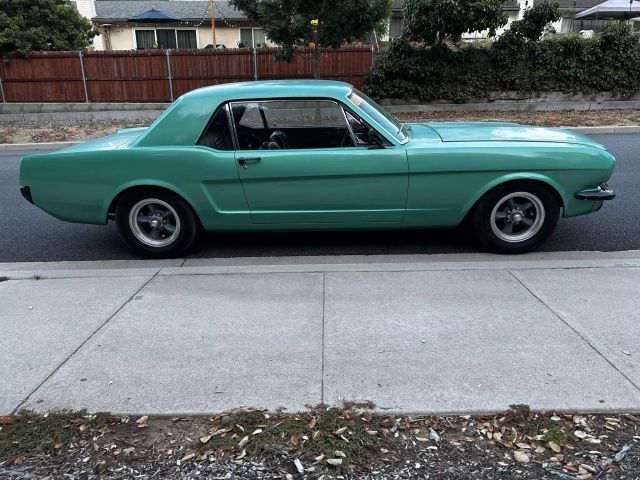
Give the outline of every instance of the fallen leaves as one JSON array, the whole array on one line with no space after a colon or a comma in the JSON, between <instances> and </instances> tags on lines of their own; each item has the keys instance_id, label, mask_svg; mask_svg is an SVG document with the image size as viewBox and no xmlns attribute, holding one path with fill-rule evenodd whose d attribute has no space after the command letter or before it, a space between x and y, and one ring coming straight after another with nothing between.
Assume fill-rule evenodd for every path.
<instances>
[{"instance_id":1,"label":"fallen leaves","mask_svg":"<svg viewBox=\"0 0 640 480\"><path fill-rule=\"evenodd\" d=\"M554 452L559 453L562 451L561 447L557 444L554 442L550 441L548 442L547 443L548 447Z\"/></svg>"},{"instance_id":2,"label":"fallen leaves","mask_svg":"<svg viewBox=\"0 0 640 480\"><path fill-rule=\"evenodd\" d=\"M14 420L12 416L0 416L0 425L9 425L13 424Z\"/></svg>"},{"instance_id":3,"label":"fallen leaves","mask_svg":"<svg viewBox=\"0 0 640 480\"><path fill-rule=\"evenodd\" d=\"M196 454L194 453L189 453L184 456L178 461L180 465L186 462L187 462L192 459L195 458Z\"/></svg>"},{"instance_id":4,"label":"fallen leaves","mask_svg":"<svg viewBox=\"0 0 640 480\"><path fill-rule=\"evenodd\" d=\"M446 417L373 415L359 411L344 411L329 408L305 413L291 414L253 410L201 419L116 417L110 424L86 414L65 422L73 438L48 444L55 452L51 458L74 458L77 466L104 474L123 468L142 468L141 475L150 475L146 466L168 464L185 476L205 468L227 468L233 473L228 477L216 470L212 478L275 478L267 474L278 464L280 478L319 478L323 475L360 478L364 464L384 478L391 473L405 478L418 478L427 471L442 474L443 465L455 461L463 478L472 478L474 470L493 469L494 478L508 478L508 469L530 472L522 478L552 478L555 471L559 477L585 480L602 476L602 472L636 466L629 453L640 441L637 431L639 417L632 415L599 415L541 414L522 408L496 416L456 416ZM32 455L22 450L0 459L7 467L16 459L33 465ZM0 426L0 441L3 433L15 427L11 424ZM154 438L152 445L139 439ZM132 437L126 441L123 432ZM37 421L49 421L45 416Z\"/></svg>"},{"instance_id":5,"label":"fallen leaves","mask_svg":"<svg viewBox=\"0 0 640 480\"><path fill-rule=\"evenodd\" d=\"M632 444L628 443L627 442L620 450L620 451L615 454L614 458L614 462L619 463L623 460L629 451L632 447Z\"/></svg>"},{"instance_id":6,"label":"fallen leaves","mask_svg":"<svg viewBox=\"0 0 640 480\"><path fill-rule=\"evenodd\" d=\"M240 441L238 444L239 449L240 448L244 448L249 442L249 436L244 436Z\"/></svg>"}]
</instances>

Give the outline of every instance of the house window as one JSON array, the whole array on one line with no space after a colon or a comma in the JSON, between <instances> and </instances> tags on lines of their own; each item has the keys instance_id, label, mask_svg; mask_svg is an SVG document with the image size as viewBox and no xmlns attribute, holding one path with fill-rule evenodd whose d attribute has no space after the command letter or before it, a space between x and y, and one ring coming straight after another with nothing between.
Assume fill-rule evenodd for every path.
<instances>
[{"instance_id":1,"label":"house window","mask_svg":"<svg viewBox=\"0 0 640 480\"><path fill-rule=\"evenodd\" d=\"M261 28L240 28L240 40L245 48L258 48L266 46L266 36L264 30Z\"/></svg>"},{"instance_id":2,"label":"house window","mask_svg":"<svg viewBox=\"0 0 640 480\"><path fill-rule=\"evenodd\" d=\"M147 49L154 48L173 49L193 49L197 48L197 39L196 30L192 29L170 29L158 28L156 29L135 29L135 35L136 49Z\"/></svg>"},{"instance_id":3,"label":"house window","mask_svg":"<svg viewBox=\"0 0 640 480\"><path fill-rule=\"evenodd\" d=\"M197 45L196 30L176 30L177 38L177 42L178 48L183 49L196 49Z\"/></svg>"},{"instance_id":4,"label":"house window","mask_svg":"<svg viewBox=\"0 0 640 480\"><path fill-rule=\"evenodd\" d=\"M396 38L401 36L402 32L402 18L396 17L392 17L390 21L389 32L389 38Z\"/></svg>"},{"instance_id":5,"label":"house window","mask_svg":"<svg viewBox=\"0 0 640 480\"><path fill-rule=\"evenodd\" d=\"M176 31L172 29L161 29L156 31L156 35L158 48L165 49L176 49L177 47Z\"/></svg>"},{"instance_id":6,"label":"house window","mask_svg":"<svg viewBox=\"0 0 640 480\"><path fill-rule=\"evenodd\" d=\"M136 46L137 49L150 49L154 47L155 41L155 30L135 30Z\"/></svg>"}]
</instances>

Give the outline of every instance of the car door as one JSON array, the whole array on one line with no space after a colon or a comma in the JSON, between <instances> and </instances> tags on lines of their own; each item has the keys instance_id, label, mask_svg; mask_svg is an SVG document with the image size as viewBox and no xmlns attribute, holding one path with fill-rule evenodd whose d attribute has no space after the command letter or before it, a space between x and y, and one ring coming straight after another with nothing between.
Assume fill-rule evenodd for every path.
<instances>
[{"instance_id":1,"label":"car door","mask_svg":"<svg viewBox=\"0 0 640 480\"><path fill-rule=\"evenodd\" d=\"M272 101L233 102L231 108L238 149L236 153L237 167L254 223L269 224L401 222L405 213L408 183L408 163L405 149L391 145L372 149L358 140L347 122L342 106L335 101L319 99L309 100L289 99Z\"/></svg>"}]
</instances>

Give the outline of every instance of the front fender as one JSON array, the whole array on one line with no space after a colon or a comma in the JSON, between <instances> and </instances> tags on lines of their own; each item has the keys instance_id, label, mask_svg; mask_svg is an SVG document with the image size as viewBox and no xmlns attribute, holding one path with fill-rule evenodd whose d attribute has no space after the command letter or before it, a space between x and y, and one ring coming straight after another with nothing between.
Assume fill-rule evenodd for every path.
<instances>
[{"instance_id":1,"label":"front fender","mask_svg":"<svg viewBox=\"0 0 640 480\"><path fill-rule=\"evenodd\" d=\"M508 182L521 181L534 181L542 183L554 189L558 194L562 200L562 207L566 206L571 200L566 191L557 181L545 175L531 172L519 172L501 175L485 185L470 198L461 211L461 218L464 218L474 206L486 193L495 188Z\"/></svg>"}]
</instances>

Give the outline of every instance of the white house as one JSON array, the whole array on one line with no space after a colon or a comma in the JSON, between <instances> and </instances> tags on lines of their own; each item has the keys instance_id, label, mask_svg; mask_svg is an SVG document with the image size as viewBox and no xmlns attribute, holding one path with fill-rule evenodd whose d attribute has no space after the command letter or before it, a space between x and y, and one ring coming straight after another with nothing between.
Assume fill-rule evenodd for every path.
<instances>
[{"instance_id":1,"label":"white house","mask_svg":"<svg viewBox=\"0 0 640 480\"><path fill-rule=\"evenodd\" d=\"M209 0L75 0L74 4L80 13L92 21L100 33L94 42L96 50L127 50L160 47L176 49L187 48L204 48L213 46L213 38ZM236 48L240 45L250 48L264 46L269 44L263 29L258 24L251 22L240 12L230 6L227 0L215 0L214 5L215 30L216 44L230 48ZM133 17L153 8L175 18L176 22L146 23L139 23L128 21Z\"/></svg>"},{"instance_id":2,"label":"white house","mask_svg":"<svg viewBox=\"0 0 640 480\"><path fill-rule=\"evenodd\" d=\"M71 4L75 6L79 13L85 17L90 20L94 17L96 13L95 6L95 0L72 0ZM102 38L101 36L95 36L93 42L93 44L96 50L101 50L104 48Z\"/></svg>"}]
</instances>

